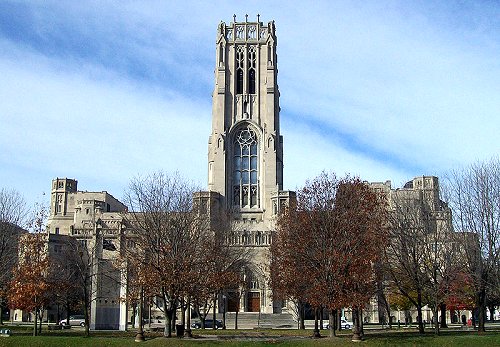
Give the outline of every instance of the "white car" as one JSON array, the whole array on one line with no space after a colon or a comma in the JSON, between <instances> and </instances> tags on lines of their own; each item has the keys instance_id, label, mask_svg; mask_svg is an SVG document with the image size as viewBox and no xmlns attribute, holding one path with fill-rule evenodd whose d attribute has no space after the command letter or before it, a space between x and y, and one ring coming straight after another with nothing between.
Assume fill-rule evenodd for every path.
<instances>
[{"instance_id":1,"label":"white car","mask_svg":"<svg viewBox=\"0 0 500 347\"><path fill-rule=\"evenodd\" d=\"M344 319L341 319L341 328L345 330L351 329L353 327L353 323ZM325 329L329 329L329 322L327 321L323 323L323 328Z\"/></svg>"},{"instance_id":2,"label":"white car","mask_svg":"<svg viewBox=\"0 0 500 347\"><path fill-rule=\"evenodd\" d=\"M341 322L341 327L342 329L346 329L347 330L352 328L353 327L353 323L349 321L342 319Z\"/></svg>"},{"instance_id":3,"label":"white car","mask_svg":"<svg viewBox=\"0 0 500 347\"><path fill-rule=\"evenodd\" d=\"M84 327L85 325L85 320L84 315L71 315L69 318L69 325L72 326L79 326ZM59 322L59 323L62 327L63 326L67 325L67 319L64 319Z\"/></svg>"}]
</instances>

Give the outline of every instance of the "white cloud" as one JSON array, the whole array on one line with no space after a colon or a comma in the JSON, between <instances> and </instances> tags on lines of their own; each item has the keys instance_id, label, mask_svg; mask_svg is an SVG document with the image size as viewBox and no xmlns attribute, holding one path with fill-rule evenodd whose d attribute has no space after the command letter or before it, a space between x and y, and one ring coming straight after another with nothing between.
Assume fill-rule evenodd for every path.
<instances>
[{"instance_id":1,"label":"white cloud","mask_svg":"<svg viewBox=\"0 0 500 347\"><path fill-rule=\"evenodd\" d=\"M80 2L45 1L20 5L27 19L12 19L13 26L0 26L0 74L6 83L0 84L0 145L1 181L27 194L47 190L52 178L63 175L80 179L80 189L108 190L119 198L132 175L159 169L179 170L204 186L206 182L207 139L210 132L211 98L216 27L220 19L230 23L234 12L241 21L246 13L252 21L259 12L263 21L275 20L278 34L278 57L285 158L285 187L293 189L324 169L357 174L363 179L380 181L391 180L398 185L420 174L441 174L456 163L485 159L497 153L500 103L499 27L496 23L500 9L496 3L469 4L389 2L325 2L301 3L250 1L239 3L224 1L218 3L149 1L145 2L98 1Z\"/></svg>"},{"instance_id":2,"label":"white cloud","mask_svg":"<svg viewBox=\"0 0 500 347\"><path fill-rule=\"evenodd\" d=\"M14 62L0 58L0 74L10 83L0 85L0 95L5 102L0 104L0 117L2 125L0 132L1 162L6 171L11 170L11 178L20 167L29 172L44 172L43 177L33 175L30 179L39 183L36 191L46 191L51 178L64 176L87 179L93 182L109 183L101 189L110 191L119 198L130 178L137 174L163 169L171 171L177 170L187 174L203 187L206 179L206 153L210 115L210 100L191 99L173 92L146 87L122 78L109 78L103 69L99 79L91 78L100 67L64 67L74 71L70 74L57 72L48 60L29 51L24 51L24 59ZM85 187L81 189L102 190L96 187Z\"/></svg>"}]
</instances>

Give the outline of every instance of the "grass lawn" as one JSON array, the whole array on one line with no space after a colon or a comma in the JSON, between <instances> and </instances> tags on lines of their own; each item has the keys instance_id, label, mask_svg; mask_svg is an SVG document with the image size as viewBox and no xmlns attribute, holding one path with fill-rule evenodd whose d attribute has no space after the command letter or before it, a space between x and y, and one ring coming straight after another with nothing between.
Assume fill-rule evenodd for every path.
<instances>
[{"instance_id":1,"label":"grass lawn","mask_svg":"<svg viewBox=\"0 0 500 347\"><path fill-rule=\"evenodd\" d=\"M365 335L365 340L361 344L351 342L351 335L343 334L339 337L331 339L326 337L318 339L311 338L312 331L284 330L221 330L214 332L210 330L205 331L199 330L194 331L195 339L180 339L175 337L168 339L162 337L160 333L146 333L147 342L139 343L134 341L135 332L93 332L91 337L87 338L83 336L83 330L77 329L58 331L43 331L41 336L34 337L27 334L32 330L26 327L12 327L14 334L10 337L0 337L0 346L24 347L53 346L75 347L98 346L120 347L135 346L222 346L276 346L337 346L447 346L451 347L470 346L500 346L500 331L490 332L479 335L475 332L469 331L444 331L442 335L436 337L430 331L421 337L414 331L371 331Z\"/></svg>"}]
</instances>

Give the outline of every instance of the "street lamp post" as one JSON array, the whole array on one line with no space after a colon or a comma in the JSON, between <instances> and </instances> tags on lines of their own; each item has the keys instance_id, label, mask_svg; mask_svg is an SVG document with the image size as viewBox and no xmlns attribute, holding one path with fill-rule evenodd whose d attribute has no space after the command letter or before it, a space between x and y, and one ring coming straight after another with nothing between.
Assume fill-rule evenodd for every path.
<instances>
[{"instance_id":1,"label":"street lamp post","mask_svg":"<svg viewBox=\"0 0 500 347\"><path fill-rule=\"evenodd\" d=\"M143 298L143 287L141 286L140 296L140 300L138 309L138 313L139 317L138 316L139 322L139 326L138 331L135 337L135 341L138 342L143 342L145 341L143 327L143 321L142 317L143 313L142 314Z\"/></svg>"},{"instance_id":2,"label":"street lamp post","mask_svg":"<svg viewBox=\"0 0 500 347\"><path fill-rule=\"evenodd\" d=\"M187 314L186 325L186 329L185 334L186 332L186 337L191 338L192 338L191 323L191 304L190 302L191 298L189 297L188 296L187 303Z\"/></svg>"},{"instance_id":3,"label":"street lamp post","mask_svg":"<svg viewBox=\"0 0 500 347\"><path fill-rule=\"evenodd\" d=\"M223 294L222 296L223 298L223 325L222 329L225 330L226 328L226 304L227 296Z\"/></svg>"}]
</instances>

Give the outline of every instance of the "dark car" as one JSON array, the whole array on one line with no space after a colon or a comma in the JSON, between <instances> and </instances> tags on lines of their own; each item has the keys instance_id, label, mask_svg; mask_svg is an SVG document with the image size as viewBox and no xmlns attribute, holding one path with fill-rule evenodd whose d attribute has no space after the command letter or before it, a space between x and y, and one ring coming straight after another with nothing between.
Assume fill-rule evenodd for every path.
<instances>
[{"instance_id":1,"label":"dark car","mask_svg":"<svg viewBox=\"0 0 500 347\"><path fill-rule=\"evenodd\" d=\"M212 327L213 329L213 320L211 319L206 319L205 322L205 328L211 329ZM200 329L201 327L201 322L194 322L191 324L191 328ZM216 320L215 328L218 329L223 327L222 321L218 320Z\"/></svg>"}]
</instances>

